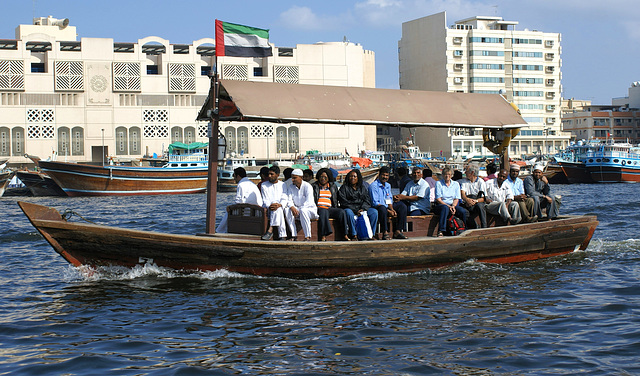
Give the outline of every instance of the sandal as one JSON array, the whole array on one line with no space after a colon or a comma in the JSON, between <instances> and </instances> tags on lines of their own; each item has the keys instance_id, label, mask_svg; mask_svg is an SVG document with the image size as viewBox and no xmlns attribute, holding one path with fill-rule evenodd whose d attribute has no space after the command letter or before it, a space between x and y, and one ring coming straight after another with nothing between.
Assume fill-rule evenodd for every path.
<instances>
[{"instance_id":1,"label":"sandal","mask_svg":"<svg viewBox=\"0 0 640 376\"><path fill-rule=\"evenodd\" d=\"M382 240L390 240L391 238L389 234L387 233L386 233L382 236Z\"/></svg>"},{"instance_id":2,"label":"sandal","mask_svg":"<svg viewBox=\"0 0 640 376\"><path fill-rule=\"evenodd\" d=\"M444 236L442 232L438 232L436 236L437 237L443 237Z\"/></svg>"}]
</instances>

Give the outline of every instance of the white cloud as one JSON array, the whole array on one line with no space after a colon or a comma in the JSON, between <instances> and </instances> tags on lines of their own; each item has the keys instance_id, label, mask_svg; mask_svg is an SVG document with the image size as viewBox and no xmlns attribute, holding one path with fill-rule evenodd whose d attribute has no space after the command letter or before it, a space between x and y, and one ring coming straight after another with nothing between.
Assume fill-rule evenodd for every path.
<instances>
[{"instance_id":1,"label":"white cloud","mask_svg":"<svg viewBox=\"0 0 640 376\"><path fill-rule=\"evenodd\" d=\"M347 13L335 15L317 15L310 7L293 6L280 14L280 23L288 28L296 30L325 30L336 27L342 24L349 23L350 17Z\"/></svg>"}]
</instances>

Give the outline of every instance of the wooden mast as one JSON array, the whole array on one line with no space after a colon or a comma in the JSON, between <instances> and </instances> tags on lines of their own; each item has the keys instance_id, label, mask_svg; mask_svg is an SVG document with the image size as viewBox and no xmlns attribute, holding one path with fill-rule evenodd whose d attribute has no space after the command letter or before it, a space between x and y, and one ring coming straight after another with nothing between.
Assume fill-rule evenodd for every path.
<instances>
[{"instance_id":1,"label":"wooden mast","mask_svg":"<svg viewBox=\"0 0 640 376\"><path fill-rule=\"evenodd\" d=\"M213 74L211 78L211 86L209 96L213 96L211 112L211 121L209 125L209 155L208 170L207 191L206 234L215 234L216 213L217 191L218 150L219 118L219 85L217 67L217 54L214 58Z\"/></svg>"}]
</instances>

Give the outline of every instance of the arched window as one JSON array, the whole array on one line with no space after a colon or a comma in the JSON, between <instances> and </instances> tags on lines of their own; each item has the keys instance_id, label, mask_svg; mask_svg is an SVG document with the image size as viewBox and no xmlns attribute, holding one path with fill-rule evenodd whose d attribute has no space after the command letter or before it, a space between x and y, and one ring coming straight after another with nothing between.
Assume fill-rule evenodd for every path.
<instances>
[{"instance_id":1,"label":"arched window","mask_svg":"<svg viewBox=\"0 0 640 376\"><path fill-rule=\"evenodd\" d=\"M10 131L8 127L0 127L0 156L10 156L11 148L11 135Z\"/></svg>"},{"instance_id":2,"label":"arched window","mask_svg":"<svg viewBox=\"0 0 640 376\"><path fill-rule=\"evenodd\" d=\"M195 127L189 126L184 128L184 143L189 144L195 142L196 142L196 131Z\"/></svg>"},{"instance_id":3,"label":"arched window","mask_svg":"<svg viewBox=\"0 0 640 376\"><path fill-rule=\"evenodd\" d=\"M294 126L293 126L288 129L289 147L289 153L298 153L299 149L299 138L298 127Z\"/></svg>"},{"instance_id":4,"label":"arched window","mask_svg":"<svg viewBox=\"0 0 640 376\"><path fill-rule=\"evenodd\" d=\"M130 155L142 155L141 140L141 132L140 127L130 127L129 130L129 149Z\"/></svg>"},{"instance_id":5,"label":"arched window","mask_svg":"<svg viewBox=\"0 0 640 376\"><path fill-rule=\"evenodd\" d=\"M74 156L84 156L84 129L81 127L74 127L71 132L71 154Z\"/></svg>"},{"instance_id":6,"label":"arched window","mask_svg":"<svg viewBox=\"0 0 640 376\"><path fill-rule=\"evenodd\" d=\"M121 126L116 128L115 136L116 148L116 155L128 155L128 139L127 134L128 132L126 127Z\"/></svg>"},{"instance_id":7,"label":"arched window","mask_svg":"<svg viewBox=\"0 0 640 376\"><path fill-rule=\"evenodd\" d=\"M245 126L243 126L238 128L237 135L237 145L238 149L237 152L241 155L243 155L249 153L248 144L248 128Z\"/></svg>"},{"instance_id":8,"label":"arched window","mask_svg":"<svg viewBox=\"0 0 640 376\"><path fill-rule=\"evenodd\" d=\"M230 126L229 126L225 128L224 133L226 139L227 147L226 153L229 154L237 151L236 146L237 146L236 141L236 131L234 127Z\"/></svg>"},{"instance_id":9,"label":"arched window","mask_svg":"<svg viewBox=\"0 0 640 376\"><path fill-rule=\"evenodd\" d=\"M70 143L70 131L68 127L59 127L58 130L58 149L57 151L59 156L71 156Z\"/></svg>"},{"instance_id":10,"label":"arched window","mask_svg":"<svg viewBox=\"0 0 640 376\"><path fill-rule=\"evenodd\" d=\"M286 153L287 151L287 129L283 126L281 126L276 128L276 146L277 153Z\"/></svg>"},{"instance_id":11,"label":"arched window","mask_svg":"<svg viewBox=\"0 0 640 376\"><path fill-rule=\"evenodd\" d=\"M24 128L18 127L12 128L12 156L23 156L25 153L25 132Z\"/></svg>"},{"instance_id":12,"label":"arched window","mask_svg":"<svg viewBox=\"0 0 640 376\"><path fill-rule=\"evenodd\" d=\"M175 126L171 128L171 141L172 143L177 142L183 142L183 133L182 128L178 126Z\"/></svg>"}]
</instances>

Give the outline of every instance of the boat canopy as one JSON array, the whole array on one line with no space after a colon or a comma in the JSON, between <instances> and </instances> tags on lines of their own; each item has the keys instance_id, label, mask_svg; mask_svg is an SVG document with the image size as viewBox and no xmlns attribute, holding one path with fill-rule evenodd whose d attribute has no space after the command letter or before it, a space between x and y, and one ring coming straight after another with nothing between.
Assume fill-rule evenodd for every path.
<instances>
[{"instance_id":1,"label":"boat canopy","mask_svg":"<svg viewBox=\"0 0 640 376\"><path fill-rule=\"evenodd\" d=\"M171 155L175 150L187 150L204 149L208 147L208 143L199 142L195 142L187 144L180 142L172 142L168 147L168 151Z\"/></svg>"},{"instance_id":2,"label":"boat canopy","mask_svg":"<svg viewBox=\"0 0 640 376\"><path fill-rule=\"evenodd\" d=\"M219 109L221 121L257 121L291 123L364 124L409 127L424 127L505 129L527 127L526 121L518 114L516 109L499 94L454 93L425 91L313 85L273 83L228 80L221 80ZM212 93L198 114L197 121L209 121L212 117Z\"/></svg>"}]
</instances>

